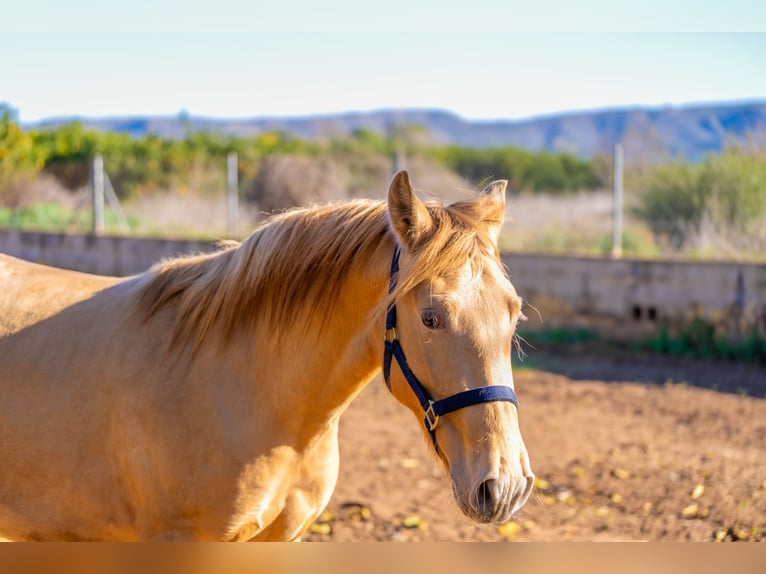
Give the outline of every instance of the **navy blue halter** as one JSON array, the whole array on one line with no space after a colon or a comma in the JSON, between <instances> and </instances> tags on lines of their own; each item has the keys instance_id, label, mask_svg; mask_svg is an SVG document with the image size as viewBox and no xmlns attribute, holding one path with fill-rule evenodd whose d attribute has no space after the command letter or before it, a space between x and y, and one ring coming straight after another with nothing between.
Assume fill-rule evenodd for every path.
<instances>
[{"instance_id":1,"label":"navy blue halter","mask_svg":"<svg viewBox=\"0 0 766 574\"><path fill-rule=\"evenodd\" d=\"M514 403L518 409L518 400L512 388L503 385L480 387L460 392L446 398L434 401L412 371L408 364L396 332L396 308L395 304L389 307L386 318L386 324L383 365L384 380L391 391L390 374L392 358L396 359L402 373L418 400L424 412L424 423L435 445L436 444L435 431L439 421L439 417L458 409L485 402L502 401L508 401ZM389 294L393 293L396 286L400 251L397 245L393 255L389 285Z\"/></svg>"}]
</instances>

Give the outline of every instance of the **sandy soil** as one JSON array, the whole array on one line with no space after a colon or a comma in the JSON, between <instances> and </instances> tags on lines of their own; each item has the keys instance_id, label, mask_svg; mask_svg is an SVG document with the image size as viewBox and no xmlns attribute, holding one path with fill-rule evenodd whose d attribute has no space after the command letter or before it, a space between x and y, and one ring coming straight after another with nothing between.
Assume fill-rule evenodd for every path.
<instances>
[{"instance_id":1,"label":"sandy soil","mask_svg":"<svg viewBox=\"0 0 766 574\"><path fill-rule=\"evenodd\" d=\"M517 390L522 402L521 426L538 480L535 494L511 524L478 526L461 514L452 498L450 483L429 453L414 417L389 396L381 381L372 382L353 403L341 422L341 467L338 485L326 512L304 537L304 541L485 541L640 540L659 541L766 540L766 367L620 353L588 355L571 348L536 354L515 371Z\"/></svg>"}]
</instances>

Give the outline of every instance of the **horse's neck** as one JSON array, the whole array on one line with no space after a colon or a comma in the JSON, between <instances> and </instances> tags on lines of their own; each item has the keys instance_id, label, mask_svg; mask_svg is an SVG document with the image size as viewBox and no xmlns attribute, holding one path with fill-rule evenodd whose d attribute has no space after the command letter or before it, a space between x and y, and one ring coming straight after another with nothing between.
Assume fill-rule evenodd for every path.
<instances>
[{"instance_id":1,"label":"horse's neck","mask_svg":"<svg viewBox=\"0 0 766 574\"><path fill-rule=\"evenodd\" d=\"M382 367L385 313L380 311L387 295L393 241L385 240L374 252L373 256L352 266L342 292L338 294L332 309L320 325L314 325L305 339L307 347L301 351L311 357L306 373L312 396L321 398L331 411L342 412L348 404Z\"/></svg>"}]
</instances>

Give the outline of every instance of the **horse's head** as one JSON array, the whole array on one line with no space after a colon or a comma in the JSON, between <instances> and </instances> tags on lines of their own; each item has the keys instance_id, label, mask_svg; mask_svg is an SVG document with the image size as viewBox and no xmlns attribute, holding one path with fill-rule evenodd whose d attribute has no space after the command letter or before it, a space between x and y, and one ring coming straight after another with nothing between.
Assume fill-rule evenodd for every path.
<instances>
[{"instance_id":1,"label":"horse's head","mask_svg":"<svg viewBox=\"0 0 766 574\"><path fill-rule=\"evenodd\" d=\"M516 324L521 316L521 301L506 275L500 262L497 238L504 219L506 181L493 182L473 200L462 201L448 207L427 206L415 196L405 171L393 178L388 195L389 220L401 249L400 268L394 293L396 327L387 329L388 351L394 338L408 367L391 351L398 366L390 366L390 387L396 398L426 423L424 429L450 475L460 508L469 516L481 522L505 522L526 502L535 482L525 446L520 433L511 366L512 340ZM437 413L426 413L429 399L437 403ZM412 386L420 384L422 391L420 398ZM417 382L408 381L407 369ZM453 396L455 401L438 402Z\"/></svg>"}]
</instances>

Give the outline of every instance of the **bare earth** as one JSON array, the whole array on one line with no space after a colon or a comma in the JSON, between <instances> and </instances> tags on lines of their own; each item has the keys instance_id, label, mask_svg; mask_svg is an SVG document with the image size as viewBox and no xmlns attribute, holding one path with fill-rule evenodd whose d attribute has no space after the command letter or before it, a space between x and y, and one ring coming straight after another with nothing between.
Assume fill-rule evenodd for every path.
<instances>
[{"instance_id":1,"label":"bare earth","mask_svg":"<svg viewBox=\"0 0 766 574\"><path fill-rule=\"evenodd\" d=\"M766 367L615 352L586 356L571 348L536 353L515 370L517 392L521 401L521 424L534 469L539 478L535 494L514 521L504 526L475 524L461 514L452 498L451 485L428 450L415 418L390 396L380 380L373 381L351 405L341 422L341 469L337 488L326 512L304 537L306 541L530 541L650 540L684 541L741 540L766 541Z\"/></svg>"}]
</instances>

